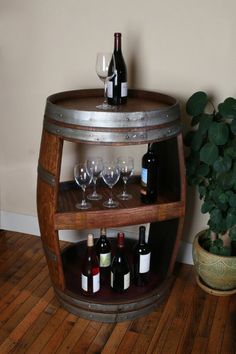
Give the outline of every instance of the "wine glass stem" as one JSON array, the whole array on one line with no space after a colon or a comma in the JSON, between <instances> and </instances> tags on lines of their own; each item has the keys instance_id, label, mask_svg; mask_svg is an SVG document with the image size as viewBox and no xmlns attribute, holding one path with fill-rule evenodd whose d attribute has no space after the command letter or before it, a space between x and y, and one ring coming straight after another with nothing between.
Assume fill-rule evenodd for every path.
<instances>
[{"instance_id":1,"label":"wine glass stem","mask_svg":"<svg viewBox=\"0 0 236 354\"><path fill-rule=\"evenodd\" d=\"M81 204L84 205L86 204L85 193L86 186L85 188L83 185L82 190L82 200Z\"/></svg>"},{"instance_id":2,"label":"wine glass stem","mask_svg":"<svg viewBox=\"0 0 236 354\"><path fill-rule=\"evenodd\" d=\"M126 189L127 181L125 180L123 180L124 183L123 194L126 194L127 192L127 187Z\"/></svg>"},{"instance_id":3,"label":"wine glass stem","mask_svg":"<svg viewBox=\"0 0 236 354\"><path fill-rule=\"evenodd\" d=\"M112 187L110 187L110 192L109 203L112 203L113 202L113 198Z\"/></svg>"},{"instance_id":4,"label":"wine glass stem","mask_svg":"<svg viewBox=\"0 0 236 354\"><path fill-rule=\"evenodd\" d=\"M105 79L104 84L104 103L107 103L107 79Z\"/></svg>"},{"instance_id":5,"label":"wine glass stem","mask_svg":"<svg viewBox=\"0 0 236 354\"><path fill-rule=\"evenodd\" d=\"M93 178L93 194L96 194L96 186L97 178Z\"/></svg>"}]
</instances>

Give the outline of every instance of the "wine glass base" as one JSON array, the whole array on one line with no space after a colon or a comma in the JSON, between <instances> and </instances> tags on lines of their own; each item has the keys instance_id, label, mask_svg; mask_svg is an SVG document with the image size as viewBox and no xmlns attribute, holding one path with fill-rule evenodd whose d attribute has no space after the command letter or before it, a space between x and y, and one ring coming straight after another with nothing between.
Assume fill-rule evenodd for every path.
<instances>
[{"instance_id":1,"label":"wine glass base","mask_svg":"<svg viewBox=\"0 0 236 354\"><path fill-rule=\"evenodd\" d=\"M95 193L97 194L91 194L87 195L87 199L92 200L101 200L102 199L102 195Z\"/></svg>"},{"instance_id":2,"label":"wine glass base","mask_svg":"<svg viewBox=\"0 0 236 354\"><path fill-rule=\"evenodd\" d=\"M120 204L116 201L112 201L114 200L110 201L106 201L103 203L103 207L104 206L108 208L115 208Z\"/></svg>"},{"instance_id":3,"label":"wine glass base","mask_svg":"<svg viewBox=\"0 0 236 354\"><path fill-rule=\"evenodd\" d=\"M104 102L104 103L101 104L96 106L96 108L103 110L112 110L116 109L116 107L111 105L108 105L110 104Z\"/></svg>"},{"instance_id":4,"label":"wine glass base","mask_svg":"<svg viewBox=\"0 0 236 354\"><path fill-rule=\"evenodd\" d=\"M132 195L131 195L127 193L128 194L120 193L122 194L118 194L117 197L121 200L128 200L132 199Z\"/></svg>"},{"instance_id":5,"label":"wine glass base","mask_svg":"<svg viewBox=\"0 0 236 354\"><path fill-rule=\"evenodd\" d=\"M91 203L85 202L87 203L78 203L74 206L77 206L75 207L82 210L86 210L90 208L91 208L92 204L91 206Z\"/></svg>"}]
</instances>

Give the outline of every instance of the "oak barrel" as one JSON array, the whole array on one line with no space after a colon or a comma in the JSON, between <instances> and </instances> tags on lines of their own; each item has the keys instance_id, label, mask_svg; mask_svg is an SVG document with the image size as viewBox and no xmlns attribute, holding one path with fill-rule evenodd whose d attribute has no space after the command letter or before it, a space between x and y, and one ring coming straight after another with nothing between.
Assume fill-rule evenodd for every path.
<instances>
[{"instance_id":1,"label":"oak barrel","mask_svg":"<svg viewBox=\"0 0 236 354\"><path fill-rule=\"evenodd\" d=\"M103 90L97 89L80 90L57 93L47 98L44 119L38 168L37 201L38 214L41 237L52 283L58 299L67 310L79 316L105 322L117 322L129 319L133 319L152 311L167 295L173 280L173 270L182 233L185 208L185 182L184 163L179 104L175 98L155 92L136 90L129 90L129 98L127 104L105 110L97 108L103 102ZM66 190L60 182L60 173L64 139L77 143L108 145L133 145L154 142L159 153L161 174L160 187L164 191L160 195L158 201L152 205L141 205L136 192L131 201L122 204L115 210L106 210L98 204L87 211L79 211L74 206L78 191L73 186ZM80 266L82 255L84 251L83 240L68 247L62 251L59 244L58 230L75 230L101 227L101 222L103 227L116 227L151 223L149 238L155 251L150 284L142 289L136 289L133 285L128 293L123 296L112 294L109 285L101 290L100 294L91 297L81 294L80 283ZM137 185L132 186L137 192Z\"/></svg>"}]
</instances>

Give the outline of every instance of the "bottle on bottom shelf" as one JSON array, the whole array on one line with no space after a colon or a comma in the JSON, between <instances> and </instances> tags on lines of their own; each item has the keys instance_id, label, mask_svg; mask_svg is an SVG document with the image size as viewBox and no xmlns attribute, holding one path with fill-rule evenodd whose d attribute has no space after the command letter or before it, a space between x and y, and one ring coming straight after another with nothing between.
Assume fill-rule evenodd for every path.
<instances>
[{"instance_id":1,"label":"bottle on bottom shelf","mask_svg":"<svg viewBox=\"0 0 236 354\"><path fill-rule=\"evenodd\" d=\"M120 232L119 232L117 236L117 248L111 264L111 286L114 291L119 292L123 292L127 290L129 288L130 284L130 269L129 264L127 258L125 254L125 240L124 233Z\"/></svg>"},{"instance_id":2,"label":"bottle on bottom shelf","mask_svg":"<svg viewBox=\"0 0 236 354\"><path fill-rule=\"evenodd\" d=\"M146 230L144 226L140 226L139 229L139 240L137 244L136 244L134 248L133 259L134 279L134 283L138 286L144 286L149 282L150 278L150 268L151 250L148 244L146 243L145 238L145 232Z\"/></svg>"},{"instance_id":3,"label":"bottle on bottom shelf","mask_svg":"<svg viewBox=\"0 0 236 354\"><path fill-rule=\"evenodd\" d=\"M106 228L102 228L100 231L100 236L96 243L95 248L99 263L100 269L100 276L101 284L106 284L104 283L109 282L110 271L111 259L111 245L106 235Z\"/></svg>"},{"instance_id":4,"label":"bottle on bottom shelf","mask_svg":"<svg viewBox=\"0 0 236 354\"><path fill-rule=\"evenodd\" d=\"M100 270L99 265L95 251L94 246L94 239L93 234L88 234L87 239L87 246L86 253L83 264L82 263L81 280L81 287L84 293L88 294L93 294L99 291L100 289Z\"/></svg>"}]
</instances>

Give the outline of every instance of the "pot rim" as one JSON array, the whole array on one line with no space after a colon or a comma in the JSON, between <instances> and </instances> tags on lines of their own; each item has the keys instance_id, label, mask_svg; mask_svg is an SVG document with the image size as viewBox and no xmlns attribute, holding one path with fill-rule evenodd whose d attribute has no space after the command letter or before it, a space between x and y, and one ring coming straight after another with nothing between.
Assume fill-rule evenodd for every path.
<instances>
[{"instance_id":1,"label":"pot rim","mask_svg":"<svg viewBox=\"0 0 236 354\"><path fill-rule=\"evenodd\" d=\"M230 256L218 255L211 253L203 248L200 244L199 241L199 239L204 232L208 230L207 229L203 229L205 230L202 230L195 235L194 241L197 245L198 246L201 248L202 252L207 253L205 254L210 254L212 258L220 258L230 260L232 260L230 259L235 260L236 258L236 256Z\"/></svg>"}]
</instances>

